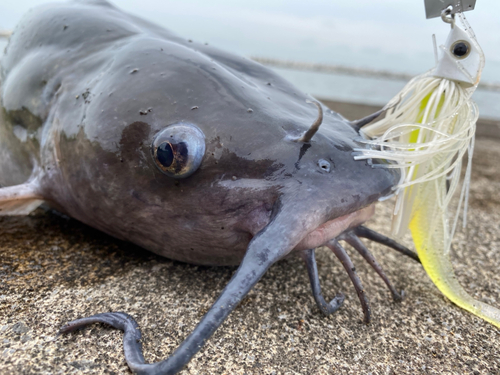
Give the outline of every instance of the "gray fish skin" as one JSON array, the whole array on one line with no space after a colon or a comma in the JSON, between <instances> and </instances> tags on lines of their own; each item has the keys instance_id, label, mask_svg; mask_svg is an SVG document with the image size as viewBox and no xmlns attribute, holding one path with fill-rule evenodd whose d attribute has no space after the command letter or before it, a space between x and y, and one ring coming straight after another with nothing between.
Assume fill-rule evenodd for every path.
<instances>
[{"instance_id":1,"label":"gray fish skin","mask_svg":"<svg viewBox=\"0 0 500 375\"><path fill-rule=\"evenodd\" d=\"M327 109L319 131L308 145L291 140L307 130L317 117L317 108L305 102L312 99L268 69L259 64L203 44L191 42L148 22L122 12L104 1L47 4L30 11L16 28L1 60L0 185L4 187L36 180L38 194L52 206L74 218L118 238L130 241L165 257L195 264L232 265L240 263L251 239L284 211L294 218L293 224L283 224L276 233L289 233L293 239L288 245L293 248L309 233L327 221L358 211L390 193L399 176L390 170L373 168L364 161L353 161L352 152L358 133L339 115ZM188 178L177 180L165 175L157 169L149 151L155 135L170 124L189 122L203 131L206 141L206 150L201 166ZM320 159L330 161L329 173L317 166Z\"/></svg>"}]
</instances>

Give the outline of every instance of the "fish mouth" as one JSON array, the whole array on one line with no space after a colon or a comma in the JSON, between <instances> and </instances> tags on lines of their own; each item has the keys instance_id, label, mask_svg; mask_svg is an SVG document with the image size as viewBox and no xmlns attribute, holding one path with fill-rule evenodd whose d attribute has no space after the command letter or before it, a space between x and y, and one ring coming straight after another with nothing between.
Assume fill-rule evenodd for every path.
<instances>
[{"instance_id":1,"label":"fish mouth","mask_svg":"<svg viewBox=\"0 0 500 375\"><path fill-rule=\"evenodd\" d=\"M344 232L352 228L359 226L371 218L375 212L375 203L356 211L328 221L318 227L304 237L294 249L294 251L300 250L313 249L324 245L329 241L334 239Z\"/></svg>"}]
</instances>

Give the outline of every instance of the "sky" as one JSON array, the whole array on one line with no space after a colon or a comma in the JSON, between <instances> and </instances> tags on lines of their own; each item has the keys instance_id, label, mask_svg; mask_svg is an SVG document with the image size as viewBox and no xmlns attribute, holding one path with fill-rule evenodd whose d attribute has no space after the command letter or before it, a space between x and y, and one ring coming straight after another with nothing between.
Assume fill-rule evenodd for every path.
<instances>
[{"instance_id":1,"label":"sky","mask_svg":"<svg viewBox=\"0 0 500 375\"><path fill-rule=\"evenodd\" d=\"M159 24L186 38L210 44L248 57L253 56L308 62L335 64L416 74L422 73L434 66L434 56L431 35L436 34L438 44L443 44L451 27L438 18L425 20L424 0L202 0L114 0L113 4L129 12ZM465 13L486 55L486 66L482 75L483 82L500 82L500 0L477 0L476 10ZM0 0L0 29L13 29L22 16L28 9L45 2L40 0Z\"/></svg>"}]
</instances>

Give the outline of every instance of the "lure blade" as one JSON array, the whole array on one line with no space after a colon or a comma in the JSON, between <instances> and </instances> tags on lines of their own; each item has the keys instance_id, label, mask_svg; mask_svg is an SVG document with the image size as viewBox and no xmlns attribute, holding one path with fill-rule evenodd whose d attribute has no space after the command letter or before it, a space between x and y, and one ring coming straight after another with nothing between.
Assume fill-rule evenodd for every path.
<instances>
[{"instance_id":1,"label":"lure blade","mask_svg":"<svg viewBox=\"0 0 500 375\"><path fill-rule=\"evenodd\" d=\"M426 18L428 19L438 17L440 17L443 10L451 6L451 14L459 13L472 10L476 7L475 6L476 0L425 0Z\"/></svg>"}]
</instances>

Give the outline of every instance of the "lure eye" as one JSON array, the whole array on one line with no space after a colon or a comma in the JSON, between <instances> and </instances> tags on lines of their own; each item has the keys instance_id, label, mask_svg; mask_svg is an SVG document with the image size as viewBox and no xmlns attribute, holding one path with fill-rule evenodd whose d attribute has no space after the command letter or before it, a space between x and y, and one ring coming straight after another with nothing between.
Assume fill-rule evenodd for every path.
<instances>
[{"instance_id":1,"label":"lure eye","mask_svg":"<svg viewBox=\"0 0 500 375\"><path fill-rule=\"evenodd\" d=\"M157 134L152 144L151 151L153 159L159 170L170 177L178 179L187 177L194 173L199 167L205 153L205 137L202 131L194 125L186 123L178 123L167 127Z\"/></svg>"},{"instance_id":2,"label":"lure eye","mask_svg":"<svg viewBox=\"0 0 500 375\"><path fill-rule=\"evenodd\" d=\"M465 41L456 41L451 47L451 51L455 57L460 58L458 59L463 59L468 56L471 50L471 47L469 43Z\"/></svg>"},{"instance_id":3,"label":"lure eye","mask_svg":"<svg viewBox=\"0 0 500 375\"><path fill-rule=\"evenodd\" d=\"M321 160L318 160L318 165L321 170L325 172L330 172L331 166L329 162L323 159L319 159Z\"/></svg>"}]
</instances>

